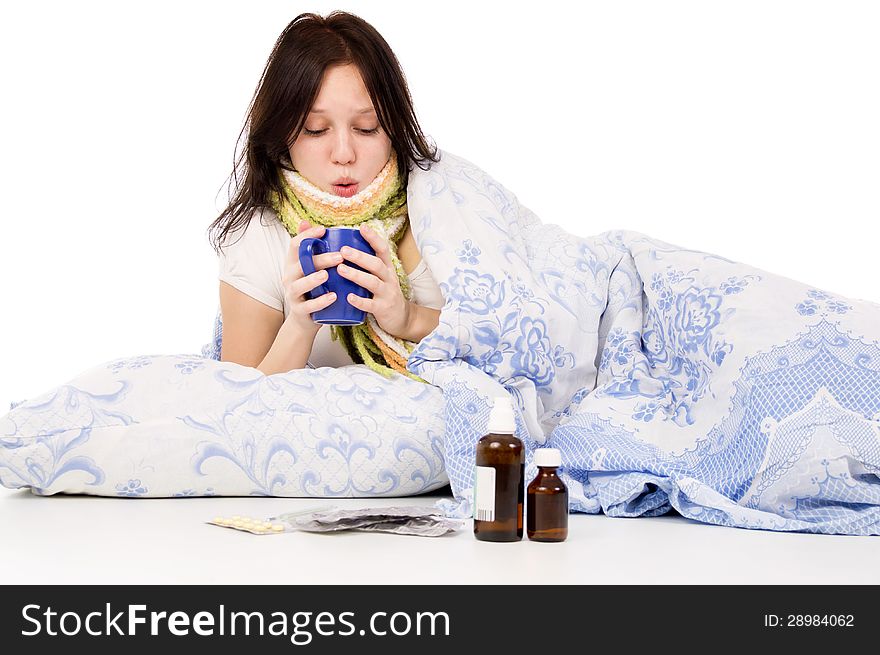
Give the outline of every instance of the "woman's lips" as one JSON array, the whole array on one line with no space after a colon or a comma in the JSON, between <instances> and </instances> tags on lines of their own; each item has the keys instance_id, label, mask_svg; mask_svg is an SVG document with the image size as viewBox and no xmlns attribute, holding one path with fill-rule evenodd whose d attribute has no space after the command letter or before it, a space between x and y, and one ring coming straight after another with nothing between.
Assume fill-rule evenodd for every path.
<instances>
[{"instance_id":1,"label":"woman's lips","mask_svg":"<svg viewBox=\"0 0 880 655\"><path fill-rule=\"evenodd\" d=\"M357 193L359 188L359 184L354 183L349 185L332 185L333 193L338 196L345 197L351 197Z\"/></svg>"}]
</instances>

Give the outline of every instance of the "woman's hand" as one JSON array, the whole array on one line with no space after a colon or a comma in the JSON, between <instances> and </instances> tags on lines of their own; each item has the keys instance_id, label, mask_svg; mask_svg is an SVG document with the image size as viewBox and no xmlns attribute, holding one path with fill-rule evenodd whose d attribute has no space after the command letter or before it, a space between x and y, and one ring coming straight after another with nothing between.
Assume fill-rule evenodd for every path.
<instances>
[{"instance_id":1,"label":"woman's hand","mask_svg":"<svg viewBox=\"0 0 880 655\"><path fill-rule=\"evenodd\" d=\"M376 252L375 256L350 247L343 247L341 253L345 260L353 262L366 271L361 271L345 264L338 265L337 270L341 276L369 290L373 295L372 299L363 298L354 294L349 294L347 300L353 307L372 313L380 327L393 336L399 337L407 332L409 326L411 305L404 297L396 271L391 260L388 245L377 232L366 226L361 226L360 233Z\"/></svg>"},{"instance_id":2,"label":"woman's hand","mask_svg":"<svg viewBox=\"0 0 880 655\"><path fill-rule=\"evenodd\" d=\"M313 259L316 269L315 273L304 276L299 259L299 248L302 240L311 237L323 237L326 228L322 226L313 226L307 221L301 221L297 236L291 238L283 269L282 284L286 302L290 307L290 311L285 321L294 325L299 330L307 334L316 335L321 326L312 320L311 313L324 309L335 301L336 297L333 293L324 294L312 300L307 300L304 294L325 282L329 276L326 269L338 264L343 258L337 253L326 253L315 255Z\"/></svg>"}]
</instances>

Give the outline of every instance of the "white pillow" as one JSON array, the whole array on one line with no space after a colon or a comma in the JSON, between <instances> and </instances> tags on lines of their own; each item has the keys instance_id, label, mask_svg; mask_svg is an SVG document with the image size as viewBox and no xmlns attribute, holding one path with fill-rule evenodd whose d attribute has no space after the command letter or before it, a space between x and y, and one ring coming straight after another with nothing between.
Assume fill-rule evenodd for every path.
<instances>
[{"instance_id":1,"label":"white pillow","mask_svg":"<svg viewBox=\"0 0 880 655\"><path fill-rule=\"evenodd\" d=\"M35 494L78 493L107 496L169 497L174 496L403 496L428 492L448 483L443 460L444 419L442 394L439 388L398 375L388 379L362 365L300 370L268 376L253 368L188 354L119 358L91 369L44 394L18 404L0 420L0 484L10 488L30 488Z\"/></svg>"}]
</instances>

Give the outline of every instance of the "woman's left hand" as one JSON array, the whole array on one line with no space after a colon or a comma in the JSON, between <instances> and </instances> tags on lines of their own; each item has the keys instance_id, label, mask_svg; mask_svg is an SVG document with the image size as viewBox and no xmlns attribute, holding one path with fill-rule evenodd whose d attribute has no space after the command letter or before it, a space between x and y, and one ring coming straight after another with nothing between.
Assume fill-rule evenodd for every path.
<instances>
[{"instance_id":1,"label":"woman's left hand","mask_svg":"<svg viewBox=\"0 0 880 655\"><path fill-rule=\"evenodd\" d=\"M410 304L403 294L396 271L391 260L388 245L377 232L363 225L360 229L361 234L376 252L375 256L347 246L340 249L344 260L352 262L366 270L362 271L340 263L336 269L341 276L369 290L373 295L372 299L364 298L350 293L347 298L348 302L356 308L372 314L380 326L387 332L396 337L406 333L410 318Z\"/></svg>"}]
</instances>

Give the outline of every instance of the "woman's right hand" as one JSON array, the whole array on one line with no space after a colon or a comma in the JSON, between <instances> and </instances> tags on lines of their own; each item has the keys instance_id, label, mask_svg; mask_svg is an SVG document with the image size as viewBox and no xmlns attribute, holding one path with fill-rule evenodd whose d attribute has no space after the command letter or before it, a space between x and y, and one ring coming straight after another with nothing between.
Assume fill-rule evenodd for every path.
<instances>
[{"instance_id":1,"label":"woman's right hand","mask_svg":"<svg viewBox=\"0 0 880 655\"><path fill-rule=\"evenodd\" d=\"M305 296L306 292L311 291L327 280L328 276L326 269L337 265L343 261L339 252L317 254L313 258L316 272L307 276L303 273L299 259L299 247L303 239L313 237L322 238L326 230L324 226L313 226L306 220L300 222L297 236L291 239L283 270L282 285L286 302L290 310L285 322L295 325L297 329L307 333L317 333L321 326L313 321L310 315L332 304L336 299L335 294L327 293L309 301Z\"/></svg>"}]
</instances>

